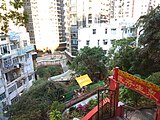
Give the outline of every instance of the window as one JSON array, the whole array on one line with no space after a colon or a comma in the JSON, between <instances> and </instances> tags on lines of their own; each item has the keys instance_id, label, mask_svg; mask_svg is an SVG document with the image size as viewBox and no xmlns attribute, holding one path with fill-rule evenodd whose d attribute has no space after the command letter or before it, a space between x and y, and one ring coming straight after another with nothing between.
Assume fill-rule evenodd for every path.
<instances>
[{"instance_id":1,"label":"window","mask_svg":"<svg viewBox=\"0 0 160 120\"><path fill-rule=\"evenodd\" d=\"M6 97L5 92L1 94L0 97L0 101L4 99Z\"/></svg>"},{"instance_id":2,"label":"window","mask_svg":"<svg viewBox=\"0 0 160 120\"><path fill-rule=\"evenodd\" d=\"M27 59L29 58L29 53L26 53L25 56L25 60L27 63Z\"/></svg>"},{"instance_id":3,"label":"window","mask_svg":"<svg viewBox=\"0 0 160 120\"><path fill-rule=\"evenodd\" d=\"M93 29L93 34L96 34L96 29Z\"/></svg>"},{"instance_id":4,"label":"window","mask_svg":"<svg viewBox=\"0 0 160 120\"><path fill-rule=\"evenodd\" d=\"M3 55L8 53L9 54L10 53L9 49L9 45L7 44L2 45L0 46L1 48L1 54Z\"/></svg>"},{"instance_id":5,"label":"window","mask_svg":"<svg viewBox=\"0 0 160 120\"><path fill-rule=\"evenodd\" d=\"M7 57L9 58L6 58L2 61L4 61L3 64L5 68L7 68L11 66L12 66L12 62L11 57Z\"/></svg>"},{"instance_id":6,"label":"window","mask_svg":"<svg viewBox=\"0 0 160 120\"><path fill-rule=\"evenodd\" d=\"M86 41L86 45L90 46L89 45L89 42L91 41L87 40Z\"/></svg>"},{"instance_id":7,"label":"window","mask_svg":"<svg viewBox=\"0 0 160 120\"><path fill-rule=\"evenodd\" d=\"M125 33L127 33L127 29L125 29Z\"/></svg>"},{"instance_id":8,"label":"window","mask_svg":"<svg viewBox=\"0 0 160 120\"><path fill-rule=\"evenodd\" d=\"M133 33L134 32L134 28L130 28L130 33Z\"/></svg>"},{"instance_id":9,"label":"window","mask_svg":"<svg viewBox=\"0 0 160 120\"><path fill-rule=\"evenodd\" d=\"M98 47L99 45L100 39L99 41L98 39Z\"/></svg>"},{"instance_id":10,"label":"window","mask_svg":"<svg viewBox=\"0 0 160 120\"><path fill-rule=\"evenodd\" d=\"M1 41L5 41L7 39L5 38L1 38Z\"/></svg>"},{"instance_id":11,"label":"window","mask_svg":"<svg viewBox=\"0 0 160 120\"><path fill-rule=\"evenodd\" d=\"M92 20L88 20L88 23L91 24L92 24Z\"/></svg>"},{"instance_id":12,"label":"window","mask_svg":"<svg viewBox=\"0 0 160 120\"><path fill-rule=\"evenodd\" d=\"M71 40L73 38L77 38L78 37L77 33L72 33L71 36Z\"/></svg>"},{"instance_id":13,"label":"window","mask_svg":"<svg viewBox=\"0 0 160 120\"><path fill-rule=\"evenodd\" d=\"M23 84L23 80L20 80L16 82L17 84L17 88L21 87Z\"/></svg>"},{"instance_id":14,"label":"window","mask_svg":"<svg viewBox=\"0 0 160 120\"><path fill-rule=\"evenodd\" d=\"M107 45L108 41L107 39L104 39L103 42L104 45Z\"/></svg>"},{"instance_id":15,"label":"window","mask_svg":"<svg viewBox=\"0 0 160 120\"><path fill-rule=\"evenodd\" d=\"M16 58L13 58L13 64L17 64L18 62L18 57L14 57Z\"/></svg>"},{"instance_id":16,"label":"window","mask_svg":"<svg viewBox=\"0 0 160 120\"><path fill-rule=\"evenodd\" d=\"M11 46L11 50L13 50L17 48L18 47L14 44L9 45Z\"/></svg>"},{"instance_id":17,"label":"window","mask_svg":"<svg viewBox=\"0 0 160 120\"><path fill-rule=\"evenodd\" d=\"M92 14L88 14L88 19L92 19Z\"/></svg>"},{"instance_id":18,"label":"window","mask_svg":"<svg viewBox=\"0 0 160 120\"><path fill-rule=\"evenodd\" d=\"M32 75L28 76L28 79L29 81L32 80Z\"/></svg>"},{"instance_id":19,"label":"window","mask_svg":"<svg viewBox=\"0 0 160 120\"><path fill-rule=\"evenodd\" d=\"M16 85L14 85L8 89L8 93L10 94L14 91L16 90Z\"/></svg>"},{"instance_id":20,"label":"window","mask_svg":"<svg viewBox=\"0 0 160 120\"><path fill-rule=\"evenodd\" d=\"M107 34L107 27L105 30L105 34Z\"/></svg>"},{"instance_id":21,"label":"window","mask_svg":"<svg viewBox=\"0 0 160 120\"><path fill-rule=\"evenodd\" d=\"M76 39L72 39L72 44L75 45L77 44L77 40Z\"/></svg>"},{"instance_id":22,"label":"window","mask_svg":"<svg viewBox=\"0 0 160 120\"><path fill-rule=\"evenodd\" d=\"M27 40L23 40L23 43L24 47L27 46Z\"/></svg>"},{"instance_id":23,"label":"window","mask_svg":"<svg viewBox=\"0 0 160 120\"><path fill-rule=\"evenodd\" d=\"M115 29L111 29L111 34L114 35L116 34L116 27Z\"/></svg>"},{"instance_id":24,"label":"window","mask_svg":"<svg viewBox=\"0 0 160 120\"><path fill-rule=\"evenodd\" d=\"M111 44L115 43L115 42L114 38L112 41L111 39Z\"/></svg>"}]
</instances>

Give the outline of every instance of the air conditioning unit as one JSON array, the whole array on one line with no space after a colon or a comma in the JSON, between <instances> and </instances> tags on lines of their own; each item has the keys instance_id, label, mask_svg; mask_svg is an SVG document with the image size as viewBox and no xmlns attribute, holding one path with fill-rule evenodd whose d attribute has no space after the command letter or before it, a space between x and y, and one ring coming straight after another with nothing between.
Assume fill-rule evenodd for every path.
<instances>
[{"instance_id":1,"label":"air conditioning unit","mask_svg":"<svg viewBox=\"0 0 160 120\"><path fill-rule=\"evenodd\" d=\"M18 64L13 67L15 68L20 68L19 64Z\"/></svg>"},{"instance_id":2,"label":"air conditioning unit","mask_svg":"<svg viewBox=\"0 0 160 120\"><path fill-rule=\"evenodd\" d=\"M19 64L17 64L17 68L20 68Z\"/></svg>"}]
</instances>

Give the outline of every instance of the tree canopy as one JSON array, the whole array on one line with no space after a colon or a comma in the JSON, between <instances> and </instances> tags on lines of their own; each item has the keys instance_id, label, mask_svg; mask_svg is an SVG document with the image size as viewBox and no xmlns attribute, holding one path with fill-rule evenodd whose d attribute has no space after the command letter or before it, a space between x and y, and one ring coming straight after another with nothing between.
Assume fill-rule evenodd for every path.
<instances>
[{"instance_id":1,"label":"tree canopy","mask_svg":"<svg viewBox=\"0 0 160 120\"><path fill-rule=\"evenodd\" d=\"M148 74L149 75L154 72L156 72L160 71L160 38L160 28L159 30L160 22L160 6L157 6L156 8L146 15L140 17L136 24L138 28L139 27L142 28L142 33L139 38L140 49L140 56L142 56L143 60L141 61L141 65Z\"/></svg>"},{"instance_id":2,"label":"tree canopy","mask_svg":"<svg viewBox=\"0 0 160 120\"><path fill-rule=\"evenodd\" d=\"M38 80L30 89L29 91L23 94L22 95L17 103L13 104L10 109L9 112L12 117L9 119L12 120L48 120L49 118L49 113L48 115L49 110L55 110L55 108L51 107L52 103L53 101L57 101L59 100L61 95L64 94L63 88L65 88L60 84L56 83L49 81ZM61 110L59 107L58 110ZM53 106L55 107L57 106ZM56 104L53 104L54 105Z\"/></svg>"},{"instance_id":3,"label":"tree canopy","mask_svg":"<svg viewBox=\"0 0 160 120\"><path fill-rule=\"evenodd\" d=\"M70 68L76 72L76 74L81 75L88 74L93 81L101 80L99 79L102 78L107 75L107 69L105 65L106 63L107 57L106 57L104 52L102 48L98 47L92 47L94 48L87 47L83 47L85 48L81 49L77 56L72 62L70 66Z\"/></svg>"},{"instance_id":4,"label":"tree canopy","mask_svg":"<svg viewBox=\"0 0 160 120\"><path fill-rule=\"evenodd\" d=\"M27 13L23 11L24 12L20 12L20 8L21 10L24 4L25 0L13 0L9 2L10 7L9 7L6 5L8 1L4 0L1 0L0 7L0 12L1 10L0 17L0 23L1 31L4 33L8 33L9 27L9 22L12 21L15 25L24 26L25 26L28 21L28 15Z\"/></svg>"},{"instance_id":5,"label":"tree canopy","mask_svg":"<svg viewBox=\"0 0 160 120\"><path fill-rule=\"evenodd\" d=\"M144 48L136 48L135 45L135 39L133 38L126 38L128 39L123 39L114 41L113 46L109 51L107 56L109 59L108 64L111 71L113 68L118 66L121 70L125 71L131 74L144 79L147 78L146 80L153 83L157 85L159 85L159 81L158 78L160 74L158 73L160 72L155 73L152 75L148 77L150 74L149 70L150 70L150 67L148 67L148 69L145 69L145 67L143 63L144 58L141 54L141 50ZM132 106L142 106L153 104L155 103L151 100L146 98L132 90L122 85L121 84L120 91L120 100L121 100L127 104L131 105ZM149 62L148 64L150 64Z\"/></svg>"},{"instance_id":6,"label":"tree canopy","mask_svg":"<svg viewBox=\"0 0 160 120\"><path fill-rule=\"evenodd\" d=\"M108 61L108 65L111 71L114 67L118 67L122 70L123 70L127 72L131 72L130 71L132 68L133 62L136 61L134 52L136 52L136 47L135 49L134 44L135 38L127 38L129 39L124 39L116 40L113 42L113 46L112 47L109 51L107 56L109 60Z\"/></svg>"},{"instance_id":7,"label":"tree canopy","mask_svg":"<svg viewBox=\"0 0 160 120\"><path fill-rule=\"evenodd\" d=\"M50 77L58 75L62 73L63 71L61 67L62 66L50 66L46 67L42 67L37 69L37 74L38 74L40 78L48 79L48 77Z\"/></svg>"}]
</instances>

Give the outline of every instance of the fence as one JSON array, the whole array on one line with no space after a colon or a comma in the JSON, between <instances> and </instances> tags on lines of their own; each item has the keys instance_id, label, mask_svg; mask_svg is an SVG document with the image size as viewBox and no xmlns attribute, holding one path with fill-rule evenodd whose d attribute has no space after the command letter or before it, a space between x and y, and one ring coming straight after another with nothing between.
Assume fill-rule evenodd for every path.
<instances>
[{"instance_id":1,"label":"fence","mask_svg":"<svg viewBox=\"0 0 160 120\"><path fill-rule=\"evenodd\" d=\"M74 96L74 90L78 90L80 88L79 85L77 85L72 87L68 90L70 91L63 95L64 97L64 102L71 100ZM104 85L105 84L104 81L100 81L100 82L93 84L89 85L86 90L88 91L86 92L88 92L97 88Z\"/></svg>"}]
</instances>

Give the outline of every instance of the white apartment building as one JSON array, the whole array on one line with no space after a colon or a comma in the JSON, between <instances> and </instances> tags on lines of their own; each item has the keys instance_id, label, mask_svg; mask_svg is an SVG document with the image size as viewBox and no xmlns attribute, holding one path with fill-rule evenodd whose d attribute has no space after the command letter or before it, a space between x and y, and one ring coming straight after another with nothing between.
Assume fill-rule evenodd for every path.
<instances>
[{"instance_id":1,"label":"white apartment building","mask_svg":"<svg viewBox=\"0 0 160 120\"><path fill-rule=\"evenodd\" d=\"M113 17L110 17L115 19L124 18L134 18L136 20L141 16L147 14L151 9L152 7L153 9L158 6L159 3L160 5L160 1L158 0L139 0L141 1L137 0L111 0L111 16Z\"/></svg>"},{"instance_id":2,"label":"white apartment building","mask_svg":"<svg viewBox=\"0 0 160 120\"><path fill-rule=\"evenodd\" d=\"M141 2L137 0L135 0L135 4L134 2L135 6L134 11L134 18L137 19L141 16L144 15L145 15L152 9L156 8L158 5L159 3L160 5L160 0L141 0Z\"/></svg>"},{"instance_id":3,"label":"white apartment building","mask_svg":"<svg viewBox=\"0 0 160 120\"><path fill-rule=\"evenodd\" d=\"M42 50L50 49L50 50L54 51L59 45L59 31L58 27L59 27L57 7L57 0L51 0L53 1L48 0L44 1L45 0L30 0L31 4L32 15L34 30L35 37L35 41L37 49Z\"/></svg>"},{"instance_id":4,"label":"white apartment building","mask_svg":"<svg viewBox=\"0 0 160 120\"><path fill-rule=\"evenodd\" d=\"M64 23L65 29L65 37L66 49L69 51L71 47L71 42L70 31L71 33L70 28L71 28L70 23L70 0L63 0L64 4L64 17L65 15L64 19L65 23L64 21L65 25Z\"/></svg>"},{"instance_id":5,"label":"white apartment building","mask_svg":"<svg viewBox=\"0 0 160 120\"><path fill-rule=\"evenodd\" d=\"M0 37L0 66L1 64L0 71L0 102L2 102L4 106L3 107L6 105L9 105L16 101L21 94L31 86L33 81L34 81L34 71L32 57L31 51L34 51L34 46L32 45L30 45L29 34L25 32L18 32L20 33L14 32L9 32L11 33L7 35L1 34Z\"/></svg>"},{"instance_id":6,"label":"white apartment building","mask_svg":"<svg viewBox=\"0 0 160 120\"><path fill-rule=\"evenodd\" d=\"M5 108L6 105L10 105L17 100L22 93L26 90L28 90L34 80L34 70L32 56L32 51L34 51L35 50L33 45L30 45L29 33L28 33L24 27L18 27L14 25L12 21L9 21L9 29L8 33L5 34L4 35L0 29L0 109ZM7 3L6 4L7 10L14 10L14 8ZM3 11L1 8L1 14L4 14L8 11ZM19 9L21 10L16 10L19 12L23 12L23 9ZM1 26L4 23L0 23L0 28Z\"/></svg>"},{"instance_id":7,"label":"white apartment building","mask_svg":"<svg viewBox=\"0 0 160 120\"><path fill-rule=\"evenodd\" d=\"M67 40L67 51L71 54L75 56L77 54L78 44L78 28L88 27L92 25L93 24L101 23L105 23L109 22L110 12L109 13L110 6L109 8L110 1L108 0L69 0L68 5L70 8L68 14L69 12L69 17L67 17L70 22L70 28L69 39L65 39ZM64 21L67 22L67 20ZM67 16L66 14L65 17Z\"/></svg>"},{"instance_id":8,"label":"white apartment building","mask_svg":"<svg viewBox=\"0 0 160 120\"><path fill-rule=\"evenodd\" d=\"M84 27L88 26L87 27L91 25L91 24L100 23L105 23L109 22L109 17L110 11L109 13L110 6L109 8L110 1L108 0L77 0L77 4L74 8L73 8L70 10L75 9L77 12L77 21L80 23L78 23L80 27ZM73 0L75 1L76 1L76 0ZM77 6L77 9L76 7Z\"/></svg>"},{"instance_id":9,"label":"white apartment building","mask_svg":"<svg viewBox=\"0 0 160 120\"><path fill-rule=\"evenodd\" d=\"M103 24L105 23L100 24L96 24L89 27L84 28L80 28L78 31L78 50L79 50L85 46L94 47L102 47L105 52L107 52L112 45L112 41L115 40L116 40L129 37L135 37L136 35L134 26L134 22L129 22L123 21L115 22L115 21L108 24Z\"/></svg>"}]
</instances>

